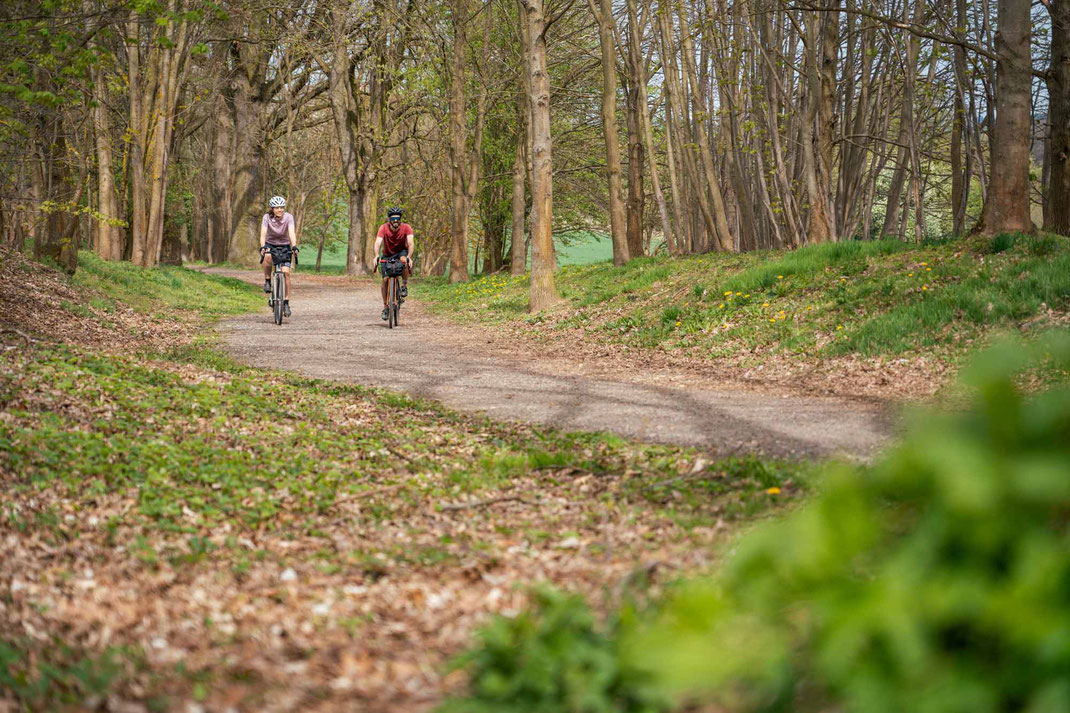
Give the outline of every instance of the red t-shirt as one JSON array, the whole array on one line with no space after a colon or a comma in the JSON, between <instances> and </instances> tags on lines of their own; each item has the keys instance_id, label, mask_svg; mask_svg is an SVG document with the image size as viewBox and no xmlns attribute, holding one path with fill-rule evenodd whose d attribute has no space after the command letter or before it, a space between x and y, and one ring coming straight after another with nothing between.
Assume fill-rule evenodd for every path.
<instances>
[{"instance_id":1,"label":"red t-shirt","mask_svg":"<svg viewBox=\"0 0 1070 713\"><path fill-rule=\"evenodd\" d=\"M387 256L395 255L402 250L407 248L407 238L414 234L410 225L406 223L401 223L396 233L390 228L389 223L385 223L380 226L376 237L383 239L383 253Z\"/></svg>"}]
</instances>

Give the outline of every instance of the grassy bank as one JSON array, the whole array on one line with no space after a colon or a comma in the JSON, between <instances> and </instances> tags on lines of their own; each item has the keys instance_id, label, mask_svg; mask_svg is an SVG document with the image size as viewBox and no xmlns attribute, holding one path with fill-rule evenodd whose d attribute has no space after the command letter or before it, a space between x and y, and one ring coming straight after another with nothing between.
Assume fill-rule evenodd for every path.
<instances>
[{"instance_id":1,"label":"grassy bank","mask_svg":"<svg viewBox=\"0 0 1070 713\"><path fill-rule=\"evenodd\" d=\"M894 241L858 242L811 246L796 251L636 259L619 268L606 263L561 268L557 286L569 309L533 317L526 313L528 278L494 275L458 285L428 280L418 294L438 311L461 319L513 325L537 338L581 337L642 348L671 350L711 359L742 353L809 356L934 354L954 359L993 329L1008 328L1027 331L1065 322L1070 302L1070 241L1060 236L1004 236L989 240L920 246Z\"/></svg>"},{"instance_id":2,"label":"grassy bank","mask_svg":"<svg viewBox=\"0 0 1070 713\"><path fill-rule=\"evenodd\" d=\"M121 308L129 308L139 312L186 320L193 316L209 319L250 311L262 307L262 300L254 288L240 280L210 275L182 267L166 266L150 270L139 268L128 262L106 262L87 250L79 253L79 266L72 279L74 285L85 288L83 308L111 314Z\"/></svg>"}]
</instances>

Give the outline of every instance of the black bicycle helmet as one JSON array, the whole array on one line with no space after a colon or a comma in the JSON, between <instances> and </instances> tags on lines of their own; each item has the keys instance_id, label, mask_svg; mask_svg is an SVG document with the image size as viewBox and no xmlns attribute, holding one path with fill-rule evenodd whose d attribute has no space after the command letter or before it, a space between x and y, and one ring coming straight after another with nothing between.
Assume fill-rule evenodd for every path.
<instances>
[{"instance_id":1,"label":"black bicycle helmet","mask_svg":"<svg viewBox=\"0 0 1070 713\"><path fill-rule=\"evenodd\" d=\"M401 219L403 213L401 208L395 206L387 209L387 216L388 220L396 216Z\"/></svg>"}]
</instances>

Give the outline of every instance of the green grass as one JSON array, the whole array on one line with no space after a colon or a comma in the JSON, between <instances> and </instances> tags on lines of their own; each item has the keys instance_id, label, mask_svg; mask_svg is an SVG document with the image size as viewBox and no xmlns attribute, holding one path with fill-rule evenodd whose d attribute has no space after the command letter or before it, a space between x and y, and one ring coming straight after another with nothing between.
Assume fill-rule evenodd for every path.
<instances>
[{"instance_id":1,"label":"green grass","mask_svg":"<svg viewBox=\"0 0 1070 713\"><path fill-rule=\"evenodd\" d=\"M854 354L866 356L943 351L957 354L995 328L1044 328L1049 309L1064 313L1070 308L1070 241L1060 236L1008 236L981 241L955 241L921 246L895 241L852 242L810 246L798 250L636 259L619 268L607 263L561 267L556 278L559 291L573 309L532 317L526 313L528 278L499 275L476 278L467 284L449 285L441 281L423 281L418 292L438 312L494 323L514 323L543 339L584 329L584 337L644 348L677 349L710 359L740 353L827 356Z\"/></svg>"},{"instance_id":2,"label":"green grass","mask_svg":"<svg viewBox=\"0 0 1070 713\"><path fill-rule=\"evenodd\" d=\"M110 313L121 304L142 312L167 312L180 317L191 312L207 318L213 318L250 311L259 308L262 301L253 287L239 280L205 274L186 268L169 266L150 269L139 268L128 262L103 261L90 251L80 251L79 266L73 277L74 283L88 288L98 295L86 299L89 304Z\"/></svg>"}]
</instances>

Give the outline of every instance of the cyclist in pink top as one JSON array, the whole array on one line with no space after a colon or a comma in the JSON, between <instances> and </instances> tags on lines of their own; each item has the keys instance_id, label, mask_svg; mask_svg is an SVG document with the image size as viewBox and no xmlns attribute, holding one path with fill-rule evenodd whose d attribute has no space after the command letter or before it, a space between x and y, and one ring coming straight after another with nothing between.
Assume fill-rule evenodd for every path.
<instances>
[{"instance_id":1,"label":"cyclist in pink top","mask_svg":"<svg viewBox=\"0 0 1070 713\"><path fill-rule=\"evenodd\" d=\"M277 263L284 274L285 286L284 316L291 316L289 297L292 293L290 274L292 259L298 252L294 220L293 216L285 210L286 202L282 196L274 196L269 201L270 211L263 216L259 240L265 279L264 293L271 293L270 279L273 266Z\"/></svg>"}]
</instances>

